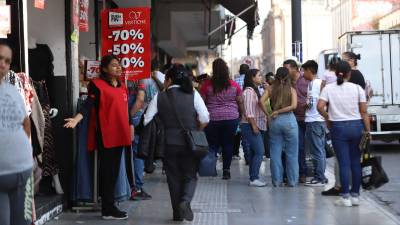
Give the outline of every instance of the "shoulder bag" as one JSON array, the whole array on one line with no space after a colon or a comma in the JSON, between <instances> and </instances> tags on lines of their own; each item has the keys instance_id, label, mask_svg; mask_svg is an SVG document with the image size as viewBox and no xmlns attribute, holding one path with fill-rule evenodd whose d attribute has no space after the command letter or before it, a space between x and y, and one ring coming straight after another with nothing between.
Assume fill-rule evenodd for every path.
<instances>
[{"instance_id":1,"label":"shoulder bag","mask_svg":"<svg viewBox=\"0 0 400 225\"><path fill-rule=\"evenodd\" d=\"M180 118L175 105L175 101L174 97L170 91L167 91L166 94L170 104L174 110L175 115L182 129L183 135L185 139L187 146L197 158L202 158L208 154L208 150L209 148L206 136L204 132L205 131L195 130L189 130L185 128Z\"/></svg>"}]
</instances>

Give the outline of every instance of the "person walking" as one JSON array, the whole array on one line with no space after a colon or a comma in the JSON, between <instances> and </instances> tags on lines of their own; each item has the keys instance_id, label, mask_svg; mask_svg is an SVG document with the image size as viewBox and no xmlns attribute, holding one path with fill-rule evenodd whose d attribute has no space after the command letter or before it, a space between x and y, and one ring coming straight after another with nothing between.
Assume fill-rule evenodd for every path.
<instances>
[{"instance_id":1,"label":"person walking","mask_svg":"<svg viewBox=\"0 0 400 225\"><path fill-rule=\"evenodd\" d=\"M239 159L240 159L239 154L240 144L242 147L243 153L246 165L250 164L249 163L248 155L249 151L249 145L245 138L243 137L242 132L239 125L237 129L235 135L234 140L233 156ZM248 64L241 64L239 69L239 73L237 77L236 76L235 81L243 91L244 83L245 76L247 72L250 69Z\"/></svg>"},{"instance_id":2,"label":"person walking","mask_svg":"<svg viewBox=\"0 0 400 225\"><path fill-rule=\"evenodd\" d=\"M270 146L272 182L275 187L282 186L283 182L282 150L286 157L286 173L288 178L287 183L289 187L293 187L297 184L299 175L298 152L298 126L293 112L297 106L297 100L296 91L292 86L289 76L289 70L284 67L280 67L277 71L275 81L269 90L265 92L260 101L260 105L270 98L272 109L270 131Z\"/></svg>"},{"instance_id":3,"label":"person walking","mask_svg":"<svg viewBox=\"0 0 400 225\"><path fill-rule=\"evenodd\" d=\"M358 146L364 133L369 134L370 130L370 124L367 109L366 96L361 86L349 82L351 75L351 66L346 61L340 61L336 67L337 83L327 85L322 91L318 104L318 110L328 123L331 131L333 145L339 164L341 187L341 197L334 203L338 206L357 206L361 203L359 201L361 178L361 163L360 165L361 152ZM349 191L349 182L350 170L352 177L352 186ZM329 112L326 111L326 107L329 102Z\"/></svg>"},{"instance_id":4,"label":"person walking","mask_svg":"<svg viewBox=\"0 0 400 225\"><path fill-rule=\"evenodd\" d=\"M20 94L15 87L5 81L5 75L9 72L12 59L12 51L10 46L4 42L0 42L0 138L0 208L0 224L9 225L27 225L32 223L32 214L33 190L28 190L34 185L28 185L33 183L32 172L33 165L32 148L29 140L31 131L30 124L30 120L26 110L24 101Z\"/></svg>"},{"instance_id":5,"label":"person walking","mask_svg":"<svg viewBox=\"0 0 400 225\"><path fill-rule=\"evenodd\" d=\"M234 136L238 126L239 121L240 109L243 107L241 87L229 77L229 69L225 61L219 58L213 62L213 75L211 80L205 82L200 92L210 113L210 122L205 130L209 146L210 151L217 153L220 148L222 148L223 168L223 179L231 179L230 169L233 153Z\"/></svg>"},{"instance_id":6,"label":"person walking","mask_svg":"<svg viewBox=\"0 0 400 225\"><path fill-rule=\"evenodd\" d=\"M112 55L107 55L102 58L100 66L101 71L100 78L91 81L88 88L88 97L81 111L73 118L66 118L64 128L75 128L80 121L86 116L90 115L88 142L88 149L93 150L97 149L99 151L100 167L100 187L102 199L102 218L106 220L119 220L128 218L127 213L118 209L115 205L114 193L121 162L124 147L130 146L134 134L133 125L130 125L128 111L128 101L127 90L124 84L119 80L122 70L120 63L117 57Z\"/></svg>"},{"instance_id":7,"label":"person walking","mask_svg":"<svg viewBox=\"0 0 400 225\"><path fill-rule=\"evenodd\" d=\"M166 147L163 163L167 178L173 212L173 221L181 221L185 220L192 221L194 217L190 204L193 198L196 188L197 182L197 172L200 159L195 157L187 145L179 120L187 130L203 129L209 121L209 113L202 98L197 91L194 90L191 79L188 72L182 64L175 64L167 71L165 84L167 91L156 94L150 103L144 117L144 125L149 124L157 113L164 126Z\"/></svg>"},{"instance_id":8,"label":"person walking","mask_svg":"<svg viewBox=\"0 0 400 225\"><path fill-rule=\"evenodd\" d=\"M262 77L258 69L251 69L247 71L244 82L244 89L243 93L244 105L244 112L242 117L241 128L243 137L248 141L250 145L249 158L249 171L250 179L249 186L261 187L266 186L266 182L262 181L259 176L259 172L265 151L264 146L264 134L267 129L267 121L265 113L263 112L263 108L259 105L259 100L261 96L259 92L258 86L262 84Z\"/></svg>"},{"instance_id":9,"label":"person walking","mask_svg":"<svg viewBox=\"0 0 400 225\"><path fill-rule=\"evenodd\" d=\"M317 104L321 91L323 87L323 81L317 78L318 64L313 60L309 60L302 65L303 70L305 79L309 81L309 84L307 90L307 107L305 115L306 116L305 120L306 126L305 144L306 152L309 152L313 161L314 173L313 179L305 183L306 186L323 186L329 182L325 176L326 160L325 142L326 138L326 127L324 118L321 116L317 110Z\"/></svg>"},{"instance_id":10,"label":"person walking","mask_svg":"<svg viewBox=\"0 0 400 225\"><path fill-rule=\"evenodd\" d=\"M362 59L361 58L359 54L358 55L352 52L344 52L342 55L342 59L350 65L351 69L350 77L348 81L357 85L361 86L364 90L363 92L369 97L371 93L370 94L368 90L366 91L367 86L364 77L361 72L357 69L358 64L358 60ZM336 160L334 168L335 167L334 173L335 177L335 183L334 187L331 188L322 192L321 194L325 196L340 196L341 192L341 187L342 185L340 181L340 174L338 162ZM351 180L350 183L351 185ZM368 98L367 99L368 102Z\"/></svg>"}]
</instances>

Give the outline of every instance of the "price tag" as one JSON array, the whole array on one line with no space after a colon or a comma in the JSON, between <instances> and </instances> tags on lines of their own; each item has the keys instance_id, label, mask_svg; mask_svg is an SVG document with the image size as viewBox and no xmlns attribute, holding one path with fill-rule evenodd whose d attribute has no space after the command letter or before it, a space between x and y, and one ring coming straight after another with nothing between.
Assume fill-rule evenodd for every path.
<instances>
[{"instance_id":1,"label":"price tag","mask_svg":"<svg viewBox=\"0 0 400 225\"><path fill-rule=\"evenodd\" d=\"M129 80L136 80L150 77L151 72L150 63L151 59L150 34L150 8L125 8L121 9L106 10L102 12L102 55L114 55L121 59L120 60L123 72L121 73Z\"/></svg>"},{"instance_id":2,"label":"price tag","mask_svg":"<svg viewBox=\"0 0 400 225\"><path fill-rule=\"evenodd\" d=\"M100 73L100 61L94 60L85 60L85 76L87 80L93 79L99 77Z\"/></svg>"}]
</instances>

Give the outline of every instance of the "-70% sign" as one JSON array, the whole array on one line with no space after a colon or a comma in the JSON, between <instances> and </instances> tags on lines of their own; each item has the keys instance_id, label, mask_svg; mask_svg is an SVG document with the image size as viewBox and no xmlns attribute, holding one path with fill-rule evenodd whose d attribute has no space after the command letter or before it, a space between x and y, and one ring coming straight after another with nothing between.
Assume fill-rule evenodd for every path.
<instances>
[{"instance_id":1,"label":"-70% sign","mask_svg":"<svg viewBox=\"0 0 400 225\"><path fill-rule=\"evenodd\" d=\"M136 30L132 29L130 30L116 30L112 31L112 36L108 36L109 39L114 38L114 41L119 41L120 39L124 41L125 41L131 38L133 40L137 39L141 40L144 38L144 34L142 33L141 29Z\"/></svg>"}]
</instances>

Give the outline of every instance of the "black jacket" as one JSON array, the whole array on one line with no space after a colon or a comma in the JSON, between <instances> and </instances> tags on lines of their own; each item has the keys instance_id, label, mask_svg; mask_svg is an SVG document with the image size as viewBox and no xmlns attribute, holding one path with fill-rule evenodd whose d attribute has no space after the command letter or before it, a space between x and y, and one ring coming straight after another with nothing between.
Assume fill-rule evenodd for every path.
<instances>
[{"instance_id":1,"label":"black jacket","mask_svg":"<svg viewBox=\"0 0 400 225\"><path fill-rule=\"evenodd\" d=\"M164 127L159 117L155 116L151 122L145 126L142 127L140 131L138 154L138 157L145 160L145 172L152 173L155 169L153 164L154 160L161 159L164 157L165 139L165 134Z\"/></svg>"}]
</instances>

